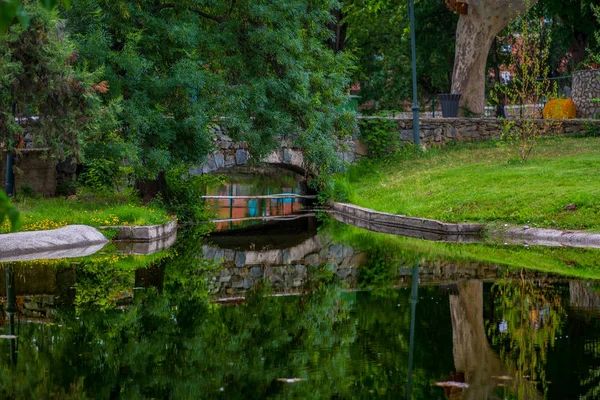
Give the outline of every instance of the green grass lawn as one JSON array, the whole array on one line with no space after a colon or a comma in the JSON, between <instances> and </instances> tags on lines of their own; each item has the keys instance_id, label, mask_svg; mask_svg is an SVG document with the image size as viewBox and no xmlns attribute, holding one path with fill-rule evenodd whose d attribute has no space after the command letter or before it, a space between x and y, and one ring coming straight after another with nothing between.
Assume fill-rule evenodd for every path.
<instances>
[{"instance_id":1,"label":"green grass lawn","mask_svg":"<svg viewBox=\"0 0 600 400\"><path fill-rule=\"evenodd\" d=\"M13 203L20 211L20 231L28 231L54 229L73 224L82 224L96 227L105 226L128 225L155 225L165 223L173 219L167 212L159 208L142 206L133 202L123 203L94 200L88 201L81 199L71 199L60 197L58 198L25 198L19 199ZM6 233L10 231L7 221L0 228L0 233Z\"/></svg>"},{"instance_id":2,"label":"green grass lawn","mask_svg":"<svg viewBox=\"0 0 600 400\"><path fill-rule=\"evenodd\" d=\"M404 153L376 162L365 161L351 168L346 174L335 177L335 183L338 199L384 212L437 219L449 222L491 222L520 224L541 227L600 231L600 138L552 138L539 141L529 160L523 163L512 158L507 148L493 143L462 144L441 149L428 150L424 155ZM576 204L576 210L567 212L563 209L570 204Z\"/></svg>"}]
</instances>

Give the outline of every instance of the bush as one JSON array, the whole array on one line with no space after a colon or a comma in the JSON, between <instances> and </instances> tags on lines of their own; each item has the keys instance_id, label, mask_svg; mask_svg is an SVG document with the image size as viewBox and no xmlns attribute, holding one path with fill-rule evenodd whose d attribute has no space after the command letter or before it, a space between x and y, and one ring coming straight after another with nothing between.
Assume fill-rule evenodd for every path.
<instances>
[{"instance_id":1,"label":"bush","mask_svg":"<svg viewBox=\"0 0 600 400\"><path fill-rule=\"evenodd\" d=\"M0 190L0 225L2 225L6 219L10 222L11 226L11 230L14 231L18 228L19 222L19 213L17 209L13 206L8 197L4 191Z\"/></svg>"},{"instance_id":2,"label":"bush","mask_svg":"<svg viewBox=\"0 0 600 400\"><path fill-rule=\"evenodd\" d=\"M206 193L207 186L221 183L223 179L219 176L209 175L193 175L189 173L189 166L181 165L168 171L164 175L165 187L152 202L162 207L175 214L180 222L187 223L194 223L203 222L208 219L208 213L201 197Z\"/></svg>"},{"instance_id":3,"label":"bush","mask_svg":"<svg viewBox=\"0 0 600 400\"><path fill-rule=\"evenodd\" d=\"M359 121L360 134L360 138L366 143L373 158L381 158L397 150L401 144L398 135L398 129L395 120L386 118L370 118L368 119L363 119Z\"/></svg>"}]
</instances>

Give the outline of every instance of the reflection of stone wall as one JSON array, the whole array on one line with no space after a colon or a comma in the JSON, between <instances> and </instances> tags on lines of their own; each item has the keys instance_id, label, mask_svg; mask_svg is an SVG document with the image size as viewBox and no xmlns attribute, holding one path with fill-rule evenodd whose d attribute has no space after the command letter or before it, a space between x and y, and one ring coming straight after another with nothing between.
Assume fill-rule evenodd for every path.
<instances>
[{"instance_id":1,"label":"reflection of stone wall","mask_svg":"<svg viewBox=\"0 0 600 400\"><path fill-rule=\"evenodd\" d=\"M53 312L57 307L72 304L75 293L74 286L76 281L75 270L69 267L57 267L49 265L39 265L32 267L26 264L21 266L17 264L14 269L15 289L19 311L20 315L27 318L44 318L51 317ZM0 303L6 303L6 276L4 266L0 270Z\"/></svg>"},{"instance_id":2,"label":"reflection of stone wall","mask_svg":"<svg viewBox=\"0 0 600 400\"><path fill-rule=\"evenodd\" d=\"M214 293L217 299L244 296L247 291L262 283L268 284L276 294L301 294L309 287L312 280L310 267L326 265L338 280L343 283L347 289L355 289L360 287L360 269L370 264L367 252L356 250L349 246L336 243L331 239L321 235L316 235L295 246L286 249L246 251L220 248L206 245L202 247L205 258L221 263L222 268L215 272L212 280ZM512 271L504 267L476 262L430 261L421 260L419 268L419 280L421 285L431 285L452 284L463 279L475 279L490 281L517 275L520 271ZM397 287L411 285L412 265L403 264L399 259L395 277L389 284ZM554 277L547 274L531 271L526 274L528 279L550 280Z\"/></svg>"},{"instance_id":3,"label":"reflection of stone wall","mask_svg":"<svg viewBox=\"0 0 600 400\"><path fill-rule=\"evenodd\" d=\"M315 236L291 248L278 250L246 251L239 251L206 246L202 247L206 258L222 262L223 267L218 271L213 279L214 291L218 296L226 297L240 295L264 281L277 293L282 294L302 293L312 280L309 267L329 264L337 277L353 286L356 284L357 267L363 265L366 259L364 253L357 253L350 247L336 244L321 236Z\"/></svg>"},{"instance_id":4,"label":"reflection of stone wall","mask_svg":"<svg viewBox=\"0 0 600 400\"><path fill-rule=\"evenodd\" d=\"M578 118L590 118L600 111L599 105L592 102L592 99L596 98L600 98L600 70L590 70L588 71L576 71L573 75L573 83L572 96L576 106Z\"/></svg>"}]
</instances>

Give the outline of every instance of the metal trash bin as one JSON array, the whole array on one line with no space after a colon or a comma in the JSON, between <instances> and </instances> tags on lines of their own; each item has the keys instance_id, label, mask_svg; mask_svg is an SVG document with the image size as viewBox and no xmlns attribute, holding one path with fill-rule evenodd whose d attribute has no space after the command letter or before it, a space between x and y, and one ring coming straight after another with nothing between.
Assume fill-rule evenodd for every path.
<instances>
[{"instance_id":1,"label":"metal trash bin","mask_svg":"<svg viewBox=\"0 0 600 400\"><path fill-rule=\"evenodd\" d=\"M460 94L439 94L438 97L440 101L442 108L442 114L444 118L454 118L458 117L458 107L460 99L462 95Z\"/></svg>"}]
</instances>

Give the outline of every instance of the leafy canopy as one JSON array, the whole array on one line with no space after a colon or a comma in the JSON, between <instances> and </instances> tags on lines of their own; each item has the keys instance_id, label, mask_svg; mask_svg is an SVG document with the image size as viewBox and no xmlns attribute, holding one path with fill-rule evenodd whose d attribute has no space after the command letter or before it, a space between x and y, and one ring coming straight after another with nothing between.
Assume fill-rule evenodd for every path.
<instances>
[{"instance_id":1,"label":"leafy canopy","mask_svg":"<svg viewBox=\"0 0 600 400\"><path fill-rule=\"evenodd\" d=\"M344 89L348 86L349 57L344 54L334 54L325 44L330 35L326 25L331 19L330 10L338 5L335 0L243 0L224 2L183 0L173 3L142 0L75 0L66 14L69 30L77 42L82 62L91 69L104 68L103 78L111 85L106 100L123 98L122 139L133 147L130 160L137 176L150 178L178 163L199 163L212 150L211 129L215 124L222 125L234 139L248 141L253 157L265 154L277 146L282 137L290 138L306 148L307 158L320 170L335 168L335 142L331 140L334 134L349 131L353 123L352 113L337 112L337 107L347 99Z\"/></svg>"},{"instance_id":2,"label":"leafy canopy","mask_svg":"<svg viewBox=\"0 0 600 400\"><path fill-rule=\"evenodd\" d=\"M64 33L56 11L49 11L35 2L26 4L24 10L30 18L29 25L13 24L0 40L0 144L9 149L16 147L23 129L22 125L16 121L15 117L27 117L36 116L39 129L35 129L33 139L37 147L49 148L50 154L59 159L80 155L80 143L92 140L97 131L109 129L112 119L113 109L102 105L97 93L107 91L104 83L97 84L99 72L91 72L86 68L73 67L73 63L77 56L74 45Z\"/></svg>"}]
</instances>

